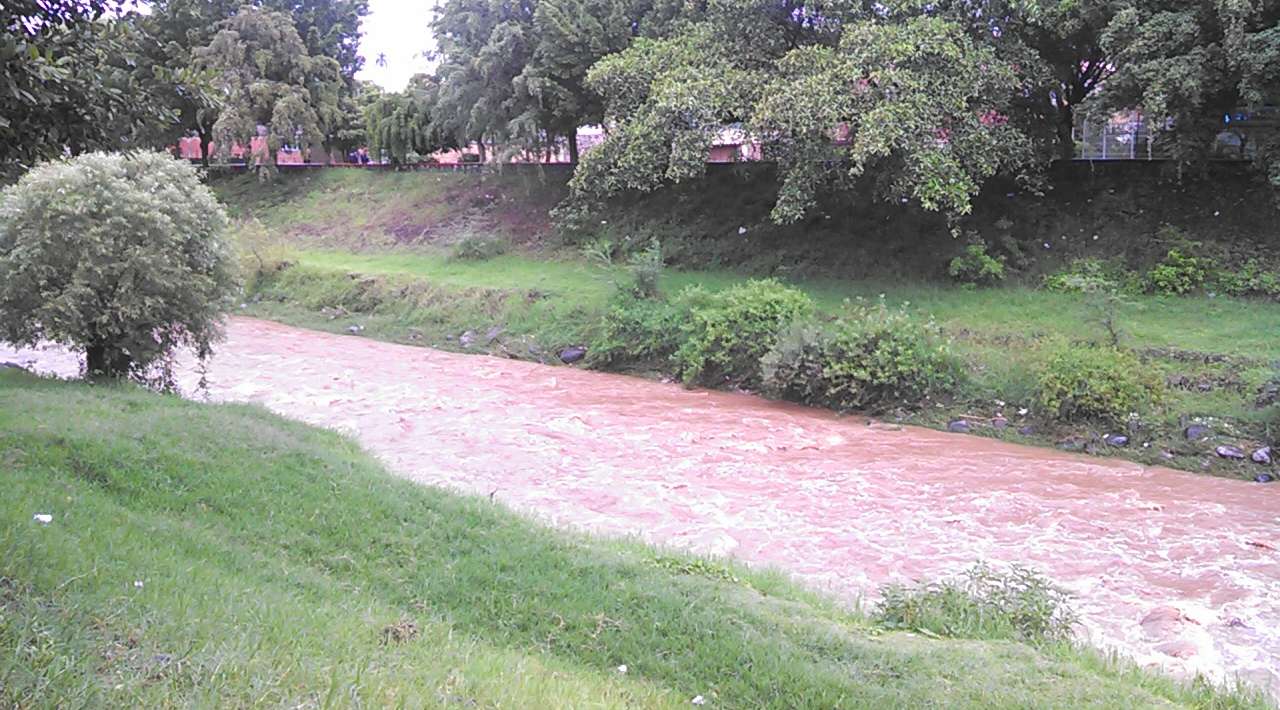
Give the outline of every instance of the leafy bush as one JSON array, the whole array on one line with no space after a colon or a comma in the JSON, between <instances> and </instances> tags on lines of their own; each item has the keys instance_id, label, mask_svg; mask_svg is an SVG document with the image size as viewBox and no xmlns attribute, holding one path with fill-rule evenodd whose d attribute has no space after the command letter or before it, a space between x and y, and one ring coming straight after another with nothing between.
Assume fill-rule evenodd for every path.
<instances>
[{"instance_id":1,"label":"leafy bush","mask_svg":"<svg viewBox=\"0 0 1280 710\"><path fill-rule=\"evenodd\" d=\"M1251 258L1238 269L1233 271L1224 270L1218 273L1215 279L1218 288L1228 295L1235 296L1249 296L1280 297L1280 272L1270 269L1259 259Z\"/></svg>"},{"instance_id":2,"label":"leafy bush","mask_svg":"<svg viewBox=\"0 0 1280 710\"><path fill-rule=\"evenodd\" d=\"M1125 423L1132 413L1140 413L1162 401L1164 393L1164 383L1132 353L1114 347L1074 345L1059 341L1050 347L1038 377L1039 403L1047 415L1063 421L1095 420L1113 423Z\"/></svg>"},{"instance_id":3,"label":"leafy bush","mask_svg":"<svg viewBox=\"0 0 1280 710\"><path fill-rule=\"evenodd\" d=\"M767 391L784 399L841 410L883 410L895 406L918 407L926 398L951 390L957 382L959 369L946 341L933 321L923 322L911 316L904 308L890 309L882 301L874 304L846 304L846 312L832 322L804 321L791 325L762 360L763 383Z\"/></svg>"},{"instance_id":4,"label":"leafy bush","mask_svg":"<svg viewBox=\"0 0 1280 710\"><path fill-rule=\"evenodd\" d=\"M962 283L970 285L990 285L1000 282L1005 276L1005 266L1003 258L992 257L987 251L985 243L981 242L976 242L968 245L960 256L955 257L949 264L948 272L952 278Z\"/></svg>"},{"instance_id":5,"label":"leafy bush","mask_svg":"<svg viewBox=\"0 0 1280 710\"><path fill-rule=\"evenodd\" d=\"M1066 642L1071 639L1079 618L1069 605L1070 596L1035 571L1015 565L1007 572L1000 572L980 562L955 579L909 586L891 585L881 589L882 599L873 613L876 619L888 627L931 632L940 636L982 639L1008 639L1036 643Z\"/></svg>"},{"instance_id":6,"label":"leafy bush","mask_svg":"<svg viewBox=\"0 0 1280 710\"><path fill-rule=\"evenodd\" d=\"M143 377L151 364L164 364L177 348L190 347L203 357L220 334L219 323L236 289L232 252L222 235L228 222L222 207L189 164L159 153L111 154L95 153L37 166L0 194L0 340L31 345L45 339L85 350L90 375Z\"/></svg>"},{"instance_id":7,"label":"leafy bush","mask_svg":"<svg viewBox=\"0 0 1280 710\"><path fill-rule=\"evenodd\" d=\"M484 261L506 253L509 244L499 237L474 235L470 235L454 244L450 257L455 260L472 261Z\"/></svg>"},{"instance_id":8,"label":"leafy bush","mask_svg":"<svg viewBox=\"0 0 1280 710\"><path fill-rule=\"evenodd\" d=\"M812 300L803 292L772 279L746 281L716 293L709 293L697 287L691 287L682 292L677 300L689 313L682 327L682 344L673 356L678 372L686 383L720 384L727 380L745 386L757 386L760 378L760 360L776 343L781 330L794 321L810 316L814 309Z\"/></svg>"},{"instance_id":9,"label":"leafy bush","mask_svg":"<svg viewBox=\"0 0 1280 710\"><path fill-rule=\"evenodd\" d=\"M1148 272L1148 281L1150 289L1156 293L1168 295L1179 295L1188 293L1202 286L1206 280L1207 271L1203 262L1200 258L1185 253L1183 249L1175 247L1169 250L1163 260Z\"/></svg>"},{"instance_id":10,"label":"leafy bush","mask_svg":"<svg viewBox=\"0 0 1280 710\"><path fill-rule=\"evenodd\" d=\"M635 295L642 298L656 298L659 294L659 283L664 267L663 253L660 242L654 238L644 249L639 250L632 254L628 261L628 272L631 282L631 288Z\"/></svg>"},{"instance_id":11,"label":"leafy bush","mask_svg":"<svg viewBox=\"0 0 1280 710\"><path fill-rule=\"evenodd\" d=\"M1122 276L1114 266L1105 261L1095 258L1080 258L1074 260L1063 270L1045 277L1042 284L1046 290L1065 293L1096 293L1121 290Z\"/></svg>"},{"instance_id":12,"label":"leafy bush","mask_svg":"<svg viewBox=\"0 0 1280 710\"><path fill-rule=\"evenodd\" d=\"M687 313L675 304L663 300L637 297L633 294L620 292L607 310L597 335L588 346L588 365L601 368L650 367L660 369L665 367L681 344L681 325Z\"/></svg>"}]
</instances>

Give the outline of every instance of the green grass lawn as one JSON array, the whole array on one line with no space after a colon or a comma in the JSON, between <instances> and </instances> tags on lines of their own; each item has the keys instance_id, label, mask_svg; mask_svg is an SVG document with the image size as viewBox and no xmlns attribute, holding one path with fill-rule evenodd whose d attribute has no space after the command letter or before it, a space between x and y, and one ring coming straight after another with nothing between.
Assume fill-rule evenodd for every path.
<instances>
[{"instance_id":1,"label":"green grass lawn","mask_svg":"<svg viewBox=\"0 0 1280 710\"><path fill-rule=\"evenodd\" d=\"M893 303L909 303L913 309L932 315L953 334L995 337L1007 336L1025 338L1052 333L1083 339L1101 337L1101 327L1089 304L1079 295L1050 292L1020 286L969 290L935 284L818 279L795 282L824 308L835 311L846 298L884 298ZM621 268L609 270L570 258L533 258L526 254L507 254L484 261L455 261L443 249L418 251L358 253L335 251L303 251L296 256L302 265L372 274L414 276L442 285L504 289L538 289L599 307L611 295L613 280L624 278ZM1269 361L1280 357L1280 305L1225 298L1134 296L1118 307L1118 319L1127 344L1140 348L1173 348ZM662 280L663 288L670 293L695 283L717 291L746 278L731 271L668 272Z\"/></svg>"},{"instance_id":2,"label":"green grass lawn","mask_svg":"<svg viewBox=\"0 0 1280 710\"><path fill-rule=\"evenodd\" d=\"M391 477L348 439L246 406L197 404L128 387L56 382L0 370L0 697L4 707L496 707L529 708L686 707L700 694L709 707L763 708L904 707L1267 707L1259 696L1182 685L1060 644L1035 647L1009 641L945 640L885 629L778 578L624 543L595 540L548 530L483 500L466 498ZM36 513L53 515L48 525L32 519Z\"/></svg>"}]
</instances>

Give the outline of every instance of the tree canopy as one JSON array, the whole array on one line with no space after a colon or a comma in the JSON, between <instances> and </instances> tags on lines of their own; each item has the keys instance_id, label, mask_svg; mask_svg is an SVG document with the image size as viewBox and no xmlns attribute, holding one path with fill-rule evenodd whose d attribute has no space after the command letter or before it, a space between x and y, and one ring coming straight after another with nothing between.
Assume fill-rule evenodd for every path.
<instances>
[{"instance_id":1,"label":"tree canopy","mask_svg":"<svg viewBox=\"0 0 1280 710\"><path fill-rule=\"evenodd\" d=\"M158 83L170 80L180 68L150 75L135 71L147 39L132 22L119 16L125 7L109 0L85 0L81 2L49 2L33 0L8 0L0 5L0 165L0 181L14 178L38 161L71 152L138 145L173 118Z\"/></svg>"},{"instance_id":2,"label":"tree canopy","mask_svg":"<svg viewBox=\"0 0 1280 710\"><path fill-rule=\"evenodd\" d=\"M433 122L432 115L439 88L434 76L421 74L413 76L404 92L382 94L365 108L366 128L370 151L376 156L384 154L395 164L407 163L410 153L424 155L454 144L451 138Z\"/></svg>"},{"instance_id":3,"label":"tree canopy","mask_svg":"<svg viewBox=\"0 0 1280 710\"><path fill-rule=\"evenodd\" d=\"M323 142L328 127L336 124L340 117L339 97L344 84L338 62L331 57L310 55L289 16L283 13L247 6L222 23L208 46L195 50L194 59L197 66L213 75L221 107L220 114L213 127L220 150L228 150L234 142L248 147L262 125L267 129L268 146L272 154L282 145L304 146Z\"/></svg>"}]
</instances>

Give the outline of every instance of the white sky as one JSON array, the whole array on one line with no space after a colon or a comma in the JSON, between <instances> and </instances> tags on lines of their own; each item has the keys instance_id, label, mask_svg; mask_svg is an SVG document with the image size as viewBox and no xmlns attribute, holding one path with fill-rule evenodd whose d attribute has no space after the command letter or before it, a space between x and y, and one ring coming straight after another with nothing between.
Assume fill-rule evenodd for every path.
<instances>
[{"instance_id":1,"label":"white sky","mask_svg":"<svg viewBox=\"0 0 1280 710\"><path fill-rule=\"evenodd\" d=\"M435 48L429 25L435 0L369 0L369 12L362 24L363 36L359 45L366 62L356 77L374 82L387 90L397 91L404 88L412 75L430 70L431 64L422 54ZM385 66L378 66L379 55L385 56Z\"/></svg>"}]
</instances>

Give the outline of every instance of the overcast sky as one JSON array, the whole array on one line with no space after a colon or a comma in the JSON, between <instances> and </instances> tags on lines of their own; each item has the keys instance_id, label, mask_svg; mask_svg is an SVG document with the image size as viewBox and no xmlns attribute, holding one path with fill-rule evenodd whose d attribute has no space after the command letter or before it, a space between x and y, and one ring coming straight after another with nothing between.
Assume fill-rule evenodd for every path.
<instances>
[{"instance_id":1,"label":"overcast sky","mask_svg":"<svg viewBox=\"0 0 1280 710\"><path fill-rule=\"evenodd\" d=\"M429 70L431 64L421 55L434 48L429 26L434 0L369 0L369 14L364 18L360 53L365 57L365 64L356 77L375 82L386 90L402 90L412 75ZM379 66L378 59L380 55L385 57L385 66Z\"/></svg>"}]
</instances>

